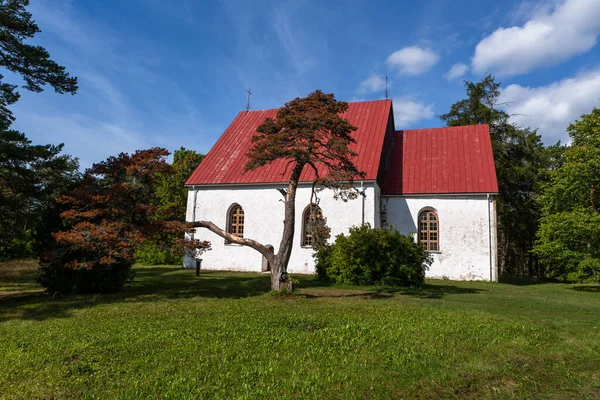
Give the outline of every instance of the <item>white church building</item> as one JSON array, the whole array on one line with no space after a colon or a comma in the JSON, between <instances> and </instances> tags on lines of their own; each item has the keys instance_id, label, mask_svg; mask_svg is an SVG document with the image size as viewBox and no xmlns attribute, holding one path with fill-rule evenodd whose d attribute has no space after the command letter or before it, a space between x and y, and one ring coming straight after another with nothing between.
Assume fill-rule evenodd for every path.
<instances>
[{"instance_id":1,"label":"white church building","mask_svg":"<svg viewBox=\"0 0 600 400\"><path fill-rule=\"evenodd\" d=\"M411 234L432 254L433 262L426 277L459 280L497 280L496 197L498 189L488 125L395 131L392 100L349 102L349 110L341 116L358 128L352 135L357 142L351 146L357 154L355 165L365 173L364 180L356 181L354 186L361 194L357 199L344 202L333 199L333 192L326 190L320 193L318 205L331 231L331 240L353 226L368 223L373 227L390 226L405 234ZM266 118L275 118L277 109L240 112L186 182L189 191L186 217L189 222L207 220L232 233L278 248L283 229L284 209L283 197L279 190L287 187L285 161L278 162L244 173L247 152L252 145L251 138ZM205 228L197 228L194 237L211 242L212 249L202 254L202 269L262 272L270 269L260 253L251 248L230 243ZM288 268L289 273L314 273L315 269L310 233L305 229L306 211L310 201L312 173L307 167L302 174L296 198L296 222L294 244ZM192 268L196 265L192 258L185 258L184 267Z\"/></svg>"}]
</instances>

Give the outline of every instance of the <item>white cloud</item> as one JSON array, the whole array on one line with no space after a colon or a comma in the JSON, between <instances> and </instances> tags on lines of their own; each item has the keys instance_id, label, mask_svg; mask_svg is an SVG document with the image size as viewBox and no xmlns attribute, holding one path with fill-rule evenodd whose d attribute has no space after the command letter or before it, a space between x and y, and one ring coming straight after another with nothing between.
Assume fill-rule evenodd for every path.
<instances>
[{"instance_id":1,"label":"white cloud","mask_svg":"<svg viewBox=\"0 0 600 400\"><path fill-rule=\"evenodd\" d=\"M408 98L393 98L394 118L395 124L398 129L403 129L409 127L422 119L430 118L434 116L433 108L433 104L424 104L423 102L412 100Z\"/></svg>"},{"instance_id":2,"label":"white cloud","mask_svg":"<svg viewBox=\"0 0 600 400\"><path fill-rule=\"evenodd\" d=\"M386 85L386 81L381 76L372 74L368 78L361 82L357 91L358 94L363 94L376 92L385 90ZM389 83L388 86L389 88Z\"/></svg>"},{"instance_id":3,"label":"white cloud","mask_svg":"<svg viewBox=\"0 0 600 400\"><path fill-rule=\"evenodd\" d=\"M428 48L423 48L416 46L409 47L406 47L391 54L386 60L387 64L394 68L398 69L399 73L409 75L419 75L424 73L430 69L439 59L438 55L432 50Z\"/></svg>"},{"instance_id":4,"label":"white cloud","mask_svg":"<svg viewBox=\"0 0 600 400\"><path fill-rule=\"evenodd\" d=\"M600 68L593 71L582 73L572 78L565 79L545 86L531 88L514 84L507 87L502 91L499 101L506 104L505 109L511 116L512 121L523 127L538 128L544 142L550 144L559 140L568 141L566 130L568 125L578 119L580 115L591 112L594 106L600 106Z\"/></svg>"},{"instance_id":5,"label":"white cloud","mask_svg":"<svg viewBox=\"0 0 600 400\"><path fill-rule=\"evenodd\" d=\"M544 7L540 8L524 25L498 29L478 43L472 61L473 70L478 73L485 73L492 72L499 75L510 76L529 72L538 66L555 65L576 55L587 52L596 45L598 36L600 32L600 0L563 0L552 8Z\"/></svg>"},{"instance_id":6,"label":"white cloud","mask_svg":"<svg viewBox=\"0 0 600 400\"><path fill-rule=\"evenodd\" d=\"M445 76L448 81L451 81L462 77L467 71L468 70L468 66L462 63L455 63L451 68Z\"/></svg>"}]
</instances>

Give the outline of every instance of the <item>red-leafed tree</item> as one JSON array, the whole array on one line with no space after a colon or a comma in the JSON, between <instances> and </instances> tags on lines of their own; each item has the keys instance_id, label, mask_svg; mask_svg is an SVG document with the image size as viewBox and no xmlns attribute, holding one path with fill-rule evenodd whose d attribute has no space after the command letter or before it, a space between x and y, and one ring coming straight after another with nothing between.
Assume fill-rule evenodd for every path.
<instances>
[{"instance_id":1,"label":"red-leafed tree","mask_svg":"<svg viewBox=\"0 0 600 400\"><path fill-rule=\"evenodd\" d=\"M209 242L184 241L184 233L190 231L191 226L180 220L177 207L164 207L156 191L160 176L171 173L173 168L165 159L170 153L161 147L137 151L132 155L123 153L94 165L87 171L82 184L70 193L58 198L59 202L68 209L61 214L65 229L54 234L57 247L42 258L42 281L57 269L66 268L69 276L74 271L79 271L83 274L92 271L99 281L107 279L124 277L123 282L115 282L103 288L100 282L87 282L83 287L77 283L70 288L79 291L112 291L120 289L127 279L136 247L149 239L154 239L158 236L176 234L182 239L173 244L173 251L197 250L201 252L210 248ZM65 291L64 286L55 288L50 285L44 285L55 291Z\"/></svg>"},{"instance_id":2,"label":"red-leafed tree","mask_svg":"<svg viewBox=\"0 0 600 400\"><path fill-rule=\"evenodd\" d=\"M312 169L316 177L313 182L313 198L316 190L323 188L334 189L336 198L344 200L357 197L352 185L353 179L365 176L357 168L352 161L356 154L348 147L355 142L351 134L356 128L339 115L348 109L348 103L335 100L334 94L326 94L318 90L305 97L294 99L278 110L275 119L267 119L257 128L257 134L252 138L253 146L247 154L249 160L245 168L247 172L279 160L287 160L287 190L281 190L285 204L285 217L283 223L283 233L277 253L258 242L249 238L241 238L231 234L209 221L194 222L194 226L206 228L233 243L248 246L260 252L270 263L272 272L271 284L273 290L278 290L288 281L287 268L291 254L294 235L296 192L302 171L306 168ZM322 225L322 221L314 221L315 225Z\"/></svg>"}]
</instances>

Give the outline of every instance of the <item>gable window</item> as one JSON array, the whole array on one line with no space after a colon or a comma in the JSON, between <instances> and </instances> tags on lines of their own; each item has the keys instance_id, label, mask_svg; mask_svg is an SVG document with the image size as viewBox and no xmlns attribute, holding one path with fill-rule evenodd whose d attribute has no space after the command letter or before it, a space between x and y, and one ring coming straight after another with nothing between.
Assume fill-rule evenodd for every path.
<instances>
[{"instance_id":1,"label":"gable window","mask_svg":"<svg viewBox=\"0 0 600 400\"><path fill-rule=\"evenodd\" d=\"M302 227L301 246L312 247L314 240L314 234L313 229L314 221L322 218L323 217L321 209L316 205L313 204L306 207L303 214L302 223Z\"/></svg>"},{"instance_id":2,"label":"gable window","mask_svg":"<svg viewBox=\"0 0 600 400\"><path fill-rule=\"evenodd\" d=\"M418 235L419 243L428 251L439 252L439 223L437 214L432 211L428 210L420 213L419 218Z\"/></svg>"},{"instance_id":3,"label":"gable window","mask_svg":"<svg viewBox=\"0 0 600 400\"><path fill-rule=\"evenodd\" d=\"M228 215L227 232L238 237L243 238L244 236L244 212L241 206L237 204L233 204L230 208ZM226 244L232 243L230 241L226 240Z\"/></svg>"}]
</instances>

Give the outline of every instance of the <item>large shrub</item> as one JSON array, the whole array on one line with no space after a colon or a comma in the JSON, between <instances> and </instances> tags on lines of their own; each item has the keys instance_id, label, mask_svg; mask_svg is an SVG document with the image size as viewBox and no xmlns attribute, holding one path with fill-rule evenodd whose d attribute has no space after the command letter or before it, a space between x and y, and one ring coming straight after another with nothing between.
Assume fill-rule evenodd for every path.
<instances>
[{"instance_id":1,"label":"large shrub","mask_svg":"<svg viewBox=\"0 0 600 400\"><path fill-rule=\"evenodd\" d=\"M170 248L166 248L153 240L149 240L136 248L134 255L135 261L144 265L178 265L183 263L183 254L180 252L175 252ZM171 241L175 244L175 239Z\"/></svg>"},{"instance_id":2,"label":"large shrub","mask_svg":"<svg viewBox=\"0 0 600 400\"><path fill-rule=\"evenodd\" d=\"M66 248L60 248L40 258L40 269L37 281L52 294L59 293L65 295L81 293L109 293L121 291L126 283L133 281L134 273L131 263L125 260L121 260L108 264L91 264L81 263L76 266L70 266L72 261L80 257Z\"/></svg>"},{"instance_id":3,"label":"large shrub","mask_svg":"<svg viewBox=\"0 0 600 400\"><path fill-rule=\"evenodd\" d=\"M148 241L161 245L159 249L168 249L173 254L182 254L185 250L202 252L210 248L210 243L184 239L184 233L191 234L191 225L182 221L177 207L173 204L162 204L156 189L161 175L173 173L173 168L165 162L169 152L159 147L146 150L139 150L132 154L122 153L92 166L86 173L80 185L56 199L63 209L60 215L61 229L52 235L54 242L50 251L42 256L40 282L50 291L58 291L62 293L83 292L107 292L120 290L131 277L131 265L135 259L135 250Z\"/></svg>"},{"instance_id":4,"label":"large shrub","mask_svg":"<svg viewBox=\"0 0 600 400\"><path fill-rule=\"evenodd\" d=\"M424 281L426 271L431 263L431 258L423 248L415 242L412 236L403 235L391 228L381 228L373 229L368 224L351 228L348 236L341 234L337 236L334 244L320 249L315 255L317 270L320 276L337 283L362 284L384 284L408 286L421 285Z\"/></svg>"}]
</instances>

